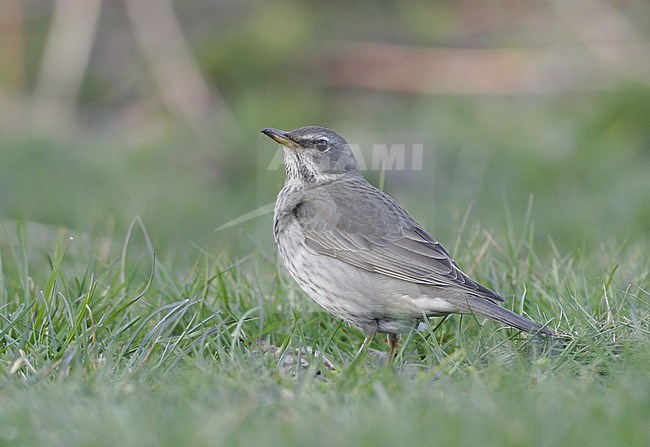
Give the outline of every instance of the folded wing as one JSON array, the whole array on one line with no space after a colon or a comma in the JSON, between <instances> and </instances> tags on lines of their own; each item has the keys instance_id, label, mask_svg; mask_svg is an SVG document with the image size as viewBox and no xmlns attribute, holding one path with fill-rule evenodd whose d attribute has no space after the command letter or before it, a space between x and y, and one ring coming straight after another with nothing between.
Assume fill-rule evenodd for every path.
<instances>
[{"instance_id":1,"label":"folded wing","mask_svg":"<svg viewBox=\"0 0 650 447\"><path fill-rule=\"evenodd\" d=\"M348 183L343 182L336 188L316 188L308 192L302 202L294 209L293 213L302 227L306 247L314 253L333 257L359 268L409 282L438 287L452 287L471 295L487 298L492 301L504 301L502 297L474 281L461 271L442 245L430 235L396 202L389 196L365 182L356 181ZM354 202L348 199L354 197Z\"/></svg>"}]
</instances>

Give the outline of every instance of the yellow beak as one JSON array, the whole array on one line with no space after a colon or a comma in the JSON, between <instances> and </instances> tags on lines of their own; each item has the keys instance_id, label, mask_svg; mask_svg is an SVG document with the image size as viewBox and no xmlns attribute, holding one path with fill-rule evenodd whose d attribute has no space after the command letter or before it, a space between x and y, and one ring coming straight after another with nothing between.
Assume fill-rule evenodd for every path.
<instances>
[{"instance_id":1,"label":"yellow beak","mask_svg":"<svg viewBox=\"0 0 650 447\"><path fill-rule=\"evenodd\" d=\"M261 132L274 140L284 146L289 148L298 149L302 147L295 142L288 136L286 132L277 129L269 128L264 128Z\"/></svg>"}]
</instances>

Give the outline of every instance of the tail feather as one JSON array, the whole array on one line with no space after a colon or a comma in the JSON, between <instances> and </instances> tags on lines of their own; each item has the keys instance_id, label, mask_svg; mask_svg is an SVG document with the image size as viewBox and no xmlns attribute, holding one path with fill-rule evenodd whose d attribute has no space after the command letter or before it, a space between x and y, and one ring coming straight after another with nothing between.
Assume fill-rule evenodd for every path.
<instances>
[{"instance_id":1,"label":"tail feather","mask_svg":"<svg viewBox=\"0 0 650 447\"><path fill-rule=\"evenodd\" d=\"M514 313L486 299L467 302L471 313L479 316L488 318L526 332L533 334L541 334L547 336L553 336L557 335L552 330L537 323L529 319Z\"/></svg>"}]
</instances>

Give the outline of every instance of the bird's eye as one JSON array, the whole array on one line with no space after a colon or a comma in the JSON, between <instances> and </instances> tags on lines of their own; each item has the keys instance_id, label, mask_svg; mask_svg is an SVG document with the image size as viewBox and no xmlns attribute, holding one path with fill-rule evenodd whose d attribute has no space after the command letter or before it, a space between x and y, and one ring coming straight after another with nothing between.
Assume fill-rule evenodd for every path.
<instances>
[{"instance_id":1,"label":"bird's eye","mask_svg":"<svg viewBox=\"0 0 650 447\"><path fill-rule=\"evenodd\" d=\"M315 145L316 149L322 152L323 152L329 149L329 144L328 140L324 139L319 139L321 140L316 141Z\"/></svg>"}]
</instances>

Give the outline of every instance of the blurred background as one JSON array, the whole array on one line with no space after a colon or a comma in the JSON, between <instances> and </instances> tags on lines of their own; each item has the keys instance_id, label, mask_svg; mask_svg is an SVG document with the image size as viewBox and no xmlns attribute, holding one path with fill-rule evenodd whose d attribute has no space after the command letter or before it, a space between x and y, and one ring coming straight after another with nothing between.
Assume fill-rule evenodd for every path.
<instances>
[{"instance_id":1,"label":"blurred background","mask_svg":"<svg viewBox=\"0 0 650 447\"><path fill-rule=\"evenodd\" d=\"M132 220L140 216L157 250L194 245L239 256L260 248L272 250L271 217L268 210L284 180L276 145L258 133L265 126L288 130L312 123L334 128L356 146L366 166L366 178L388 191L445 244L450 246L467 214L466 234L476 226L500 236L508 225L518 228L530 213L536 237L544 245L553 240L562 253L584 250L607 241L647 243L650 238L650 3L644 0L551 0L527 3L515 0L410 1L184 0L1 0L0 5L0 218L4 223L19 220L45 232L66 228L80 233L122 236ZM421 150L421 164L372 163L380 148L404 147L408 157Z\"/></svg>"}]
</instances>

